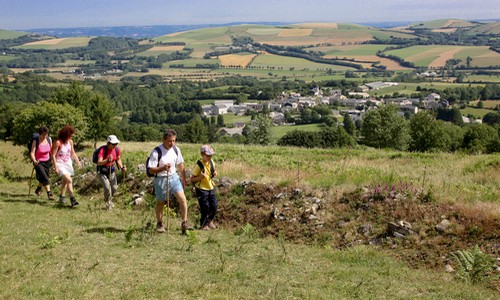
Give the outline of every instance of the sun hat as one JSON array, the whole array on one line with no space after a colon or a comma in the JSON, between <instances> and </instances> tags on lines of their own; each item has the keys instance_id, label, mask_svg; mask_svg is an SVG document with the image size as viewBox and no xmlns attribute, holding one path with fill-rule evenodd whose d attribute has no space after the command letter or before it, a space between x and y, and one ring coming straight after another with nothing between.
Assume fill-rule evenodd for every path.
<instances>
[{"instance_id":1,"label":"sun hat","mask_svg":"<svg viewBox=\"0 0 500 300\"><path fill-rule=\"evenodd\" d=\"M107 142L112 144L116 144L120 143L120 142L116 136L114 135L109 135L107 139Z\"/></svg>"},{"instance_id":2,"label":"sun hat","mask_svg":"<svg viewBox=\"0 0 500 300\"><path fill-rule=\"evenodd\" d=\"M208 145L203 145L201 148L201 153L206 155L211 156L215 154L215 152L210 145L206 144Z\"/></svg>"}]
</instances>

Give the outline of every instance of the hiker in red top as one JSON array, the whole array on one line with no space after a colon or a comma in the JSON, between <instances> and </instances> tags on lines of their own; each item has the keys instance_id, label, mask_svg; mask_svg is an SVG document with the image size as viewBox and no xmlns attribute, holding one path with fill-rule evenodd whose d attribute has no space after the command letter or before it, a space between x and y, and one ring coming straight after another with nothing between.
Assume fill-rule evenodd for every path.
<instances>
[{"instance_id":1,"label":"hiker in red top","mask_svg":"<svg viewBox=\"0 0 500 300\"><path fill-rule=\"evenodd\" d=\"M120 150L117 146L120 141L118 139L114 134L107 137L107 144L99 149L97 156L97 175L101 182L104 189L104 199L107 210L111 210L114 206L113 202L113 198L118 188L117 179L115 171L115 161L118 168L124 173L126 172L126 166L124 166L121 160L121 154Z\"/></svg>"},{"instance_id":2,"label":"hiker in red top","mask_svg":"<svg viewBox=\"0 0 500 300\"><path fill-rule=\"evenodd\" d=\"M38 131L38 136L33 139L31 144L30 159L32 160L36 174L36 178L39 183L34 193L38 196L42 193L42 189L45 188L49 200L54 200L54 197L50 189L50 169L52 165L51 148L51 140L48 136L48 128L42 125Z\"/></svg>"}]
</instances>

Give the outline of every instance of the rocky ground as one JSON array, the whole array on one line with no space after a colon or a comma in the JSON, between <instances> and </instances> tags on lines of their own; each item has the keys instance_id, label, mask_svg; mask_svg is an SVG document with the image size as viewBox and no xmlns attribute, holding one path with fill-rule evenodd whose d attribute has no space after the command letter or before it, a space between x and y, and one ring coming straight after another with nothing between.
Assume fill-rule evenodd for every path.
<instances>
[{"instance_id":1,"label":"rocky ground","mask_svg":"<svg viewBox=\"0 0 500 300\"><path fill-rule=\"evenodd\" d=\"M429 191L425 192L407 183L402 183L391 186L379 186L365 187L349 193L341 193L334 190L309 190L298 187L282 187L252 182L234 182L227 178L217 179L219 207L217 222L225 229L238 229L249 223L263 236L283 234L288 241L338 249L363 244L377 247L406 262L412 268L428 268L452 272L457 267L451 253L461 250L471 249L477 245L482 251L497 259L496 279L490 281L491 288L500 291L500 281L498 277L500 266L500 219L487 210L456 204L439 203ZM141 192L147 194L147 187L151 188L151 179L142 180L128 177L123 182L135 196L129 201L140 204L137 200ZM80 179L77 191L82 194L98 191L99 185L97 180L92 179L93 174L87 174Z\"/></svg>"}]
</instances>

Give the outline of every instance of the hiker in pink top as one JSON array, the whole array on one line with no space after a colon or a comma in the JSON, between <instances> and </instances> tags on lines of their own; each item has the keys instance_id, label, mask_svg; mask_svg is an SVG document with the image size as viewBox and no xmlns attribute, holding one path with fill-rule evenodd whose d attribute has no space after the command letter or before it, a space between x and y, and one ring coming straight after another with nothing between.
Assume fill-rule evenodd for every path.
<instances>
[{"instance_id":1,"label":"hiker in pink top","mask_svg":"<svg viewBox=\"0 0 500 300\"><path fill-rule=\"evenodd\" d=\"M62 177L61 192L59 203L63 205L66 201L65 194L67 188L68 190L72 207L76 206L79 204L74 197L72 180L71 176L73 176L74 172L72 158L75 160L79 168L81 168L81 164L78 157L75 152L72 138L76 130L70 125L66 125L58 132L58 140L53 143L51 152L54 163L55 162L54 166L56 173Z\"/></svg>"},{"instance_id":2,"label":"hiker in pink top","mask_svg":"<svg viewBox=\"0 0 500 300\"><path fill-rule=\"evenodd\" d=\"M31 143L30 159L32 160L37 179L39 183L34 193L38 196L42 193L42 189L45 188L49 200L54 200L54 197L50 189L50 169L52 165L51 148L51 140L48 136L48 128L42 125L38 131L38 136L33 139Z\"/></svg>"}]
</instances>

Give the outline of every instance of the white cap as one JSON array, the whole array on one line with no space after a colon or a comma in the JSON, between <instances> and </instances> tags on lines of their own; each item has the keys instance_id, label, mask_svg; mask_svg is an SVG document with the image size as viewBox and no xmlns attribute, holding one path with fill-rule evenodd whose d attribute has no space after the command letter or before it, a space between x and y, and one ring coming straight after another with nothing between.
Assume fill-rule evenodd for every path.
<instances>
[{"instance_id":1,"label":"white cap","mask_svg":"<svg viewBox=\"0 0 500 300\"><path fill-rule=\"evenodd\" d=\"M116 144L120 143L120 142L116 136L114 135L109 135L107 139L107 142L112 144Z\"/></svg>"}]
</instances>

